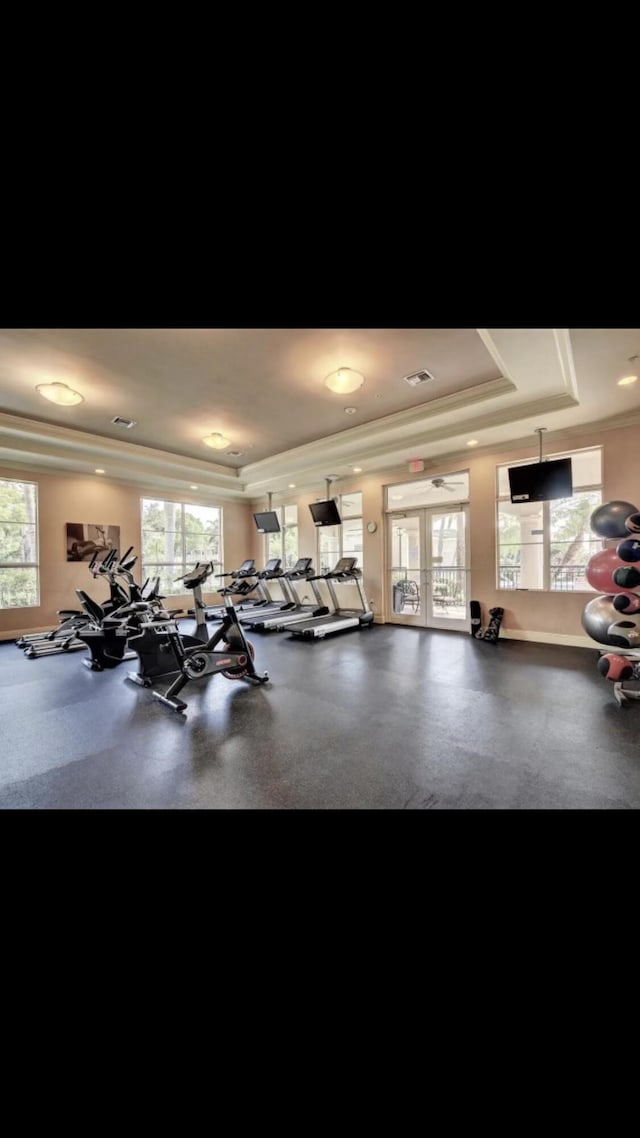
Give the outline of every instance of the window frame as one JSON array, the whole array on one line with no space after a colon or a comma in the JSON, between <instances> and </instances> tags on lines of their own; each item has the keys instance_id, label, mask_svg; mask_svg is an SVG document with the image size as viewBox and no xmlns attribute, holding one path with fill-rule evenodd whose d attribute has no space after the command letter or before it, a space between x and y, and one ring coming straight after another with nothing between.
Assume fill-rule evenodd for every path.
<instances>
[{"instance_id":1,"label":"window frame","mask_svg":"<svg viewBox=\"0 0 640 1138\"><path fill-rule=\"evenodd\" d=\"M346 556L352 556L353 554L344 552L344 526L346 522L360 521L361 548L358 552L357 567L364 576L364 496L362 490L354 490L336 495L338 508L342 520L340 525L327 527L317 527L316 546L317 563L319 567L318 571L322 573L322 552L320 546L322 531L338 531L338 550L336 556L336 560ZM349 498L360 494L361 501L359 514L351 514L345 519L342 504L343 498ZM329 570L333 568L331 563Z\"/></svg>"},{"instance_id":2,"label":"window frame","mask_svg":"<svg viewBox=\"0 0 640 1138\"><path fill-rule=\"evenodd\" d=\"M516 466L533 465L540 460L536 458L523 461L497 464L495 469L496 489L495 520L495 583L496 591L511 593L520 591L568 595L594 595L598 591L589 587L585 589L566 589L552 588L551 548L554 542L551 536L551 510L555 500L546 500L535 504L542 508L542 539L540 543L542 550L542 586L519 587L515 585L510 587L501 583L501 565L501 550L506 545L500 541L500 503L510 502L510 493L499 494L500 471ZM572 458L576 455L598 451L600 456L600 482L576 485L573 486L574 493L600 493L600 505L603 500L603 445L583 447L576 450L545 455L547 459ZM600 550L605 547L604 540L594 537L593 545L599 545ZM518 542L520 547L527 543Z\"/></svg>"},{"instance_id":3,"label":"window frame","mask_svg":"<svg viewBox=\"0 0 640 1138\"><path fill-rule=\"evenodd\" d=\"M197 509L216 510L219 516L220 546L219 561L213 561L213 576L222 574L224 567L224 537L223 524L224 514L222 506L191 502L179 502L172 499L167 499L143 495L140 499L141 548L141 573L143 578L159 576L159 571L173 566L180 571L175 576L181 577L194 567L193 557L186 558L186 549L188 532L185 527L185 511ZM167 503L181 510L180 531L182 562L176 561L165 561L146 562L144 551L145 546L144 502L158 503L163 507ZM184 595L187 591L184 587L174 592L164 589L164 595L173 596Z\"/></svg>"},{"instance_id":4,"label":"window frame","mask_svg":"<svg viewBox=\"0 0 640 1138\"><path fill-rule=\"evenodd\" d=\"M298 502L286 502L272 509L278 516L280 527L280 533L265 534L266 539L266 559L275 558L280 558L282 567L286 569L292 569L298 559L299 540ZM295 531L296 535L295 544L296 553L291 565L287 567L286 558L286 540L287 534ZM296 522L286 522L286 510L295 509L296 513ZM279 549L274 548L277 542Z\"/></svg>"},{"instance_id":5,"label":"window frame","mask_svg":"<svg viewBox=\"0 0 640 1138\"><path fill-rule=\"evenodd\" d=\"M29 479L14 479L1 477L0 484L23 487L28 486L33 487L34 499L34 522L28 522L14 523L0 519L0 524L27 526L33 527L36 561L10 561L0 560L0 570L9 569L35 569L35 592L36 600L33 604L7 605L2 603L0 593L0 611L12 611L29 608L39 608L41 603L40 592L40 574L39 553L40 549L39 536L39 484Z\"/></svg>"}]
</instances>

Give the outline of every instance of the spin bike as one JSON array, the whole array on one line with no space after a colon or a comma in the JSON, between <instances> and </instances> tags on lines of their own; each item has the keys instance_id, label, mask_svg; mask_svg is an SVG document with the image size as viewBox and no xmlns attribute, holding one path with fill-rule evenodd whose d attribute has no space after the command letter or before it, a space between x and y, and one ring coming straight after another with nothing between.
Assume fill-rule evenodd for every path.
<instances>
[{"instance_id":1,"label":"spin bike","mask_svg":"<svg viewBox=\"0 0 640 1138\"><path fill-rule=\"evenodd\" d=\"M268 671L258 675L253 663L254 648L246 639L232 603L228 602L220 627L201 648L185 648L175 621L164 629L164 633L168 638L175 657L174 671L180 672L164 694L153 690L153 696L173 710L181 713L188 705L177 695L190 681L209 675L220 673L230 680L246 679L262 684L269 680Z\"/></svg>"},{"instance_id":2,"label":"spin bike","mask_svg":"<svg viewBox=\"0 0 640 1138\"><path fill-rule=\"evenodd\" d=\"M157 614L150 619L139 619L137 629L129 629L128 646L138 656L139 666L137 673L129 672L126 678L142 686L149 687L156 679L173 674L179 669L168 632L169 628L176 627L175 620L181 610L172 611ZM203 647L209 641L209 633L205 617L206 606L202 598L202 585L214 570L211 562L199 563L185 575L175 580L184 582L186 588L193 591L196 626L190 634L179 634L186 654Z\"/></svg>"}]
</instances>

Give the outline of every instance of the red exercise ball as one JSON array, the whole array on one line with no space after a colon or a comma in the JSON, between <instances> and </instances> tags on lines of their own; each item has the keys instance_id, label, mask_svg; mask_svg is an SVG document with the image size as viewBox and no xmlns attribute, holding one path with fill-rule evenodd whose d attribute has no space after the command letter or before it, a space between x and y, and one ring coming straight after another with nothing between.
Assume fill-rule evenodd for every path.
<instances>
[{"instance_id":1,"label":"red exercise ball","mask_svg":"<svg viewBox=\"0 0 640 1138\"><path fill-rule=\"evenodd\" d=\"M605 549L593 555L588 562L586 570L586 577L590 585L595 589L604 594L613 594L625 591L622 586L617 585L613 579L613 572L620 567L629 567L618 557L615 549Z\"/></svg>"},{"instance_id":2,"label":"red exercise ball","mask_svg":"<svg viewBox=\"0 0 640 1138\"><path fill-rule=\"evenodd\" d=\"M602 654L597 665L599 672L609 680L613 682L619 682L630 679L633 674L633 666L628 657L612 653Z\"/></svg>"}]
</instances>

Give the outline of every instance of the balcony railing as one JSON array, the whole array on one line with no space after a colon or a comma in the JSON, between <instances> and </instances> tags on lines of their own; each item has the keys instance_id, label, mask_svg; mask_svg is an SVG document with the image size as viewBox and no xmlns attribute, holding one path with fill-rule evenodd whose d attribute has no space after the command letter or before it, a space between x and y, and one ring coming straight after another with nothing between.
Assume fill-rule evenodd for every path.
<instances>
[{"instance_id":1,"label":"balcony railing","mask_svg":"<svg viewBox=\"0 0 640 1138\"><path fill-rule=\"evenodd\" d=\"M566 566L552 566L550 570L550 583L552 591L573 591L589 587L585 577L587 565L568 565ZM516 589L520 588L521 566L499 566L499 587L503 589Z\"/></svg>"}]
</instances>

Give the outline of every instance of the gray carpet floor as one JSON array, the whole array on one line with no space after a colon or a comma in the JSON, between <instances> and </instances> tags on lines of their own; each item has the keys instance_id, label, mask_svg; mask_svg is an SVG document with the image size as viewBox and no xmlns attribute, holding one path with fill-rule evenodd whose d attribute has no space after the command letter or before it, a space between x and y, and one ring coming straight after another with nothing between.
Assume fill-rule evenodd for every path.
<instances>
[{"instance_id":1,"label":"gray carpet floor","mask_svg":"<svg viewBox=\"0 0 640 1138\"><path fill-rule=\"evenodd\" d=\"M124 678L135 662L96 674L82 666L82 652L30 661L13 643L0 643L0 695L2 706L2 739L0 745L0 808L22 810L88 809L347 810L553 810L634 809L640 807L640 700L620 709L611 686L596 670L597 651L502 640L491 646L464 634L381 626L313 642L294 641L285 633L248 633L255 648L257 670L270 672L270 683L259 687L217 676L190 683L182 692L189 709L180 717Z\"/></svg>"}]
</instances>

